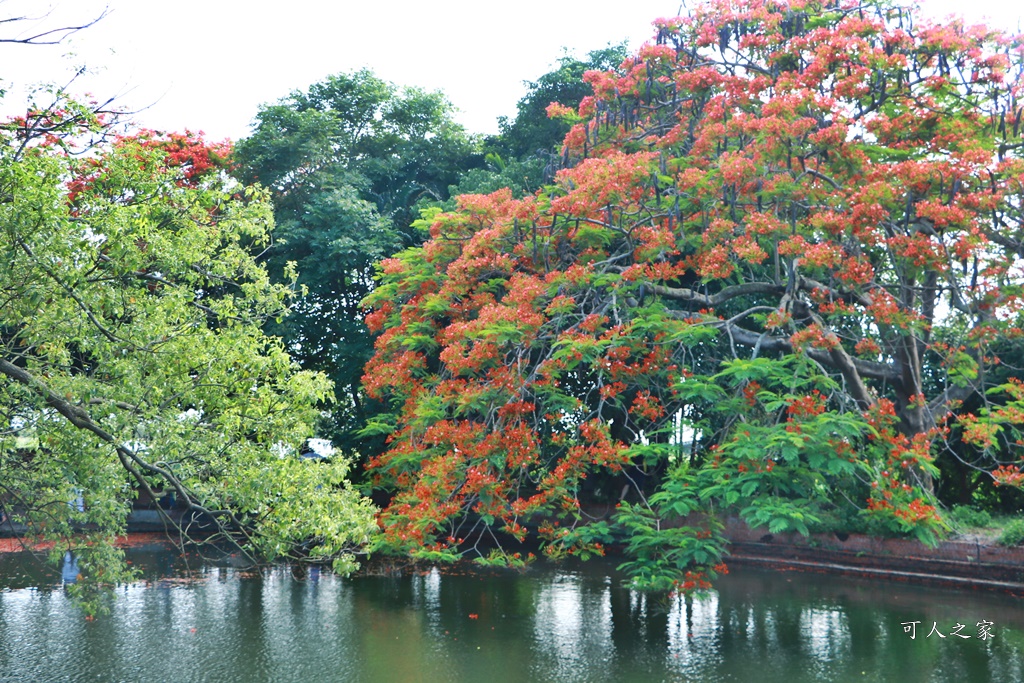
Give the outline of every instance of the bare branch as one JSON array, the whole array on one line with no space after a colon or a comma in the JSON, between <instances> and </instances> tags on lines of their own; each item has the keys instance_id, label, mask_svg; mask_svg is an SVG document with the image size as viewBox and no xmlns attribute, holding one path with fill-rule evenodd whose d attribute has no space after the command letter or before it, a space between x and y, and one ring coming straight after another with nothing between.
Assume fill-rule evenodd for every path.
<instances>
[{"instance_id":1,"label":"bare branch","mask_svg":"<svg viewBox=\"0 0 1024 683\"><path fill-rule=\"evenodd\" d=\"M11 43L27 45L54 45L62 43L68 37L81 30L91 27L106 17L111 11L107 5L97 17L82 24L54 28L26 36L12 37L0 37L0 43ZM8 24L25 21L38 22L49 16L49 11L45 14L37 17L23 16L10 17L5 19L0 19L0 24Z\"/></svg>"},{"instance_id":2,"label":"bare branch","mask_svg":"<svg viewBox=\"0 0 1024 683\"><path fill-rule=\"evenodd\" d=\"M818 316L812 313L811 316L815 323L835 340L835 344L828 351L833 366L841 372L854 398L862 409L867 409L876 403L875 398L866 386L854 359L850 356L824 321Z\"/></svg>"}]
</instances>

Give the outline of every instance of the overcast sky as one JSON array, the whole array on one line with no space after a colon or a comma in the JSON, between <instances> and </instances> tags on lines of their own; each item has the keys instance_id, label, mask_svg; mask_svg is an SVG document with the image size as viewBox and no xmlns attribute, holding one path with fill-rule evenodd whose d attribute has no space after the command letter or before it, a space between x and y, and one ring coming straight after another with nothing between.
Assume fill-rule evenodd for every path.
<instances>
[{"instance_id":1,"label":"overcast sky","mask_svg":"<svg viewBox=\"0 0 1024 683\"><path fill-rule=\"evenodd\" d=\"M25 85L41 82L64 82L81 64L96 72L80 78L73 90L105 97L117 95L122 106L133 109L147 107L135 117L142 126L166 130L203 130L213 139L245 137L260 103L269 103L332 74L368 67L390 82L442 90L459 110L458 119L473 133L496 133L498 115L514 115L516 102L526 92L523 83L548 71L566 47L576 55L625 40L635 49L651 36L653 19L679 14L680 0L509 0L295 0L267 3L267 11L251 0L0 0L0 18L49 15L36 25L50 27L87 21L108 10L103 20L54 47L0 44L0 77L9 91L2 108L7 113L23 106ZM926 11L939 17L953 11L1009 29L1019 26L1019 3L1002 0L923 0ZM32 22L0 25L0 38L32 29Z\"/></svg>"}]
</instances>

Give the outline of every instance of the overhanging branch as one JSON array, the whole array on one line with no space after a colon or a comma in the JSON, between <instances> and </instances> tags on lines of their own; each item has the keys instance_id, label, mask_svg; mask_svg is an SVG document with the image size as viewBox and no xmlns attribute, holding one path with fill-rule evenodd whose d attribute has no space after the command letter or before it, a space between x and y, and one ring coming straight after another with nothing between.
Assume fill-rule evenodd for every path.
<instances>
[{"instance_id":1,"label":"overhanging branch","mask_svg":"<svg viewBox=\"0 0 1024 683\"><path fill-rule=\"evenodd\" d=\"M211 510L199 503L196 498L172 472L144 460L134 450L127 447L93 420L89 413L55 392L45 383L28 371L0 358L0 374L28 388L44 400L46 404L63 416L75 427L91 433L114 449L121 464L133 477L146 494L155 499L157 495L153 490L142 471L161 477L173 488L182 501L187 502L189 508L204 515L215 523L219 532L229 539L241 552L249 553L238 542L235 534L230 533L231 528L242 537L251 540L243 525L230 510Z\"/></svg>"}]
</instances>

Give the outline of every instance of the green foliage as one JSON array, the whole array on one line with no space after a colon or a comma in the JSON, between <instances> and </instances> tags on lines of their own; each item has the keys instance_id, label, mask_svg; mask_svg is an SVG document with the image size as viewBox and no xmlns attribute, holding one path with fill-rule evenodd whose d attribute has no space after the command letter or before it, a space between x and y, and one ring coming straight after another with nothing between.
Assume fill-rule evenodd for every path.
<instances>
[{"instance_id":1,"label":"green foliage","mask_svg":"<svg viewBox=\"0 0 1024 683\"><path fill-rule=\"evenodd\" d=\"M1024 544L1024 519L1015 519L1007 524L1004 528L997 541L1001 545L1009 547L1015 547Z\"/></svg>"},{"instance_id":2,"label":"green foliage","mask_svg":"<svg viewBox=\"0 0 1024 683\"><path fill-rule=\"evenodd\" d=\"M951 510L949 516L955 526L962 529L973 528L985 528L991 526L992 522L992 517L987 511L971 506L954 506Z\"/></svg>"},{"instance_id":3,"label":"green foliage","mask_svg":"<svg viewBox=\"0 0 1024 683\"><path fill-rule=\"evenodd\" d=\"M848 534L855 533L869 533L867 522L860 514L860 510L856 507L843 500L839 500L830 505L825 505L815 512L816 520L808 523L808 529L811 534L824 533Z\"/></svg>"},{"instance_id":4,"label":"green foliage","mask_svg":"<svg viewBox=\"0 0 1024 683\"><path fill-rule=\"evenodd\" d=\"M372 354L372 341L363 322L362 300L373 289L373 264L422 237L412 226L418 205L448 199L448 189L465 169L477 162L474 140L452 119L453 107L440 93L394 86L363 70L333 76L260 109L252 135L239 142L236 150L237 174L244 182L258 182L269 189L277 226L267 262L273 282L289 283L292 266L299 273L296 285L301 294L292 307L292 314L267 328L284 339L287 349L303 368L323 372L335 383L336 401L324 406L326 419L320 430L346 450L371 453L382 448L382 439L356 436L379 409L358 388L362 369Z\"/></svg>"},{"instance_id":5,"label":"green foliage","mask_svg":"<svg viewBox=\"0 0 1024 683\"><path fill-rule=\"evenodd\" d=\"M277 103L260 107L252 135L238 143L236 157L242 179L259 182L275 194L275 208L299 209L312 194L349 185L356 186L362 198L375 204L379 213L401 229L410 224L415 216L413 208L421 198L445 199L447 188L473 160L474 142L452 118L453 108L441 93L412 88L400 88L375 76L367 70L335 75L313 85L305 92L294 92Z\"/></svg>"},{"instance_id":6,"label":"green foliage","mask_svg":"<svg viewBox=\"0 0 1024 683\"><path fill-rule=\"evenodd\" d=\"M675 590L690 591L707 587L706 583L715 578L724 553L724 542L720 534L721 524L712 516L704 516L701 527L683 524L683 517L702 510L695 480L679 468L664 483L662 489L651 497L650 505L622 503L616 509L614 520L624 534L626 555L631 558L618 567L629 575L632 586L640 590L668 591Z\"/></svg>"},{"instance_id":7,"label":"green foliage","mask_svg":"<svg viewBox=\"0 0 1024 683\"><path fill-rule=\"evenodd\" d=\"M521 553L509 553L505 551L497 549L493 549L485 556L481 556L474 558L473 562L480 566L486 567L505 568L524 569L535 560L535 556L531 553L524 557Z\"/></svg>"},{"instance_id":8,"label":"green foliage","mask_svg":"<svg viewBox=\"0 0 1024 683\"><path fill-rule=\"evenodd\" d=\"M551 533L553 540L551 544L545 547L545 554L554 559L560 559L567 556L572 556L585 560L605 555L605 546L614 540L612 527L606 521L596 521L589 523L583 523L581 518L573 516L573 524L561 527Z\"/></svg>"},{"instance_id":9,"label":"green foliage","mask_svg":"<svg viewBox=\"0 0 1024 683\"><path fill-rule=\"evenodd\" d=\"M213 170L201 174L196 163L181 160L148 136L123 137L76 157L64 153L88 135L109 133L98 120L83 119L81 107L66 100L43 114L49 123L26 137L24 125L0 130L0 293L0 411L7 429L0 436L0 505L34 535L76 549L85 582L75 590L88 592L131 576L113 543L139 490L154 498L171 491L187 509L257 560L290 555L301 543L346 572L375 529L372 506L346 484L343 459L326 466L296 459L297 448L312 432L318 405L329 396L330 382L322 374L299 369L280 342L261 330L267 319L287 314L288 286L273 283L253 255L267 245L273 217L264 192L240 187ZM84 510L68 503L82 497Z\"/></svg>"},{"instance_id":10,"label":"green foliage","mask_svg":"<svg viewBox=\"0 0 1024 683\"><path fill-rule=\"evenodd\" d=\"M457 183L449 187L449 200L440 205L446 210L453 210L456 206L455 197L465 194L488 194L507 187L512 190L513 196L519 198L531 194L541 187L545 178L545 170L551 162L540 156L531 156L520 159L510 159L507 163L495 154L487 154L487 163L484 167L471 169L462 174Z\"/></svg>"}]
</instances>

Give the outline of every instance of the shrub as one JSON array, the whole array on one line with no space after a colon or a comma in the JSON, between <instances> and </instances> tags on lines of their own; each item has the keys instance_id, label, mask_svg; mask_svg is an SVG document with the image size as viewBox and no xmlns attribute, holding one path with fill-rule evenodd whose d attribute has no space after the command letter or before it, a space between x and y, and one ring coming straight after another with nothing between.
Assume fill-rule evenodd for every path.
<instances>
[{"instance_id":1,"label":"shrub","mask_svg":"<svg viewBox=\"0 0 1024 683\"><path fill-rule=\"evenodd\" d=\"M956 527L961 528L981 528L991 526L992 522L991 516L987 511L981 510L971 506L954 506L948 515Z\"/></svg>"},{"instance_id":2,"label":"shrub","mask_svg":"<svg viewBox=\"0 0 1024 683\"><path fill-rule=\"evenodd\" d=\"M1021 545L1024 541L1024 519L1016 519L1005 526L997 542L1001 545L1011 547Z\"/></svg>"}]
</instances>

